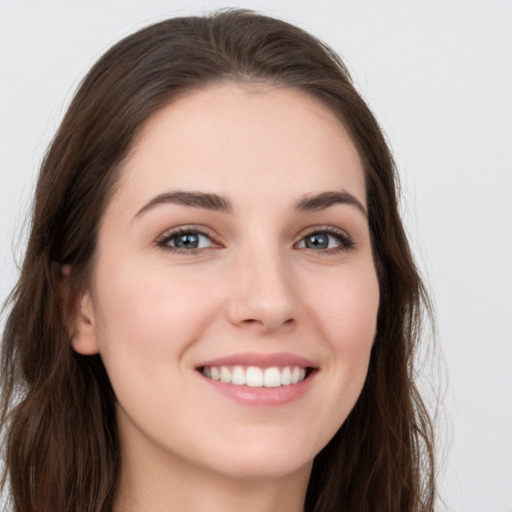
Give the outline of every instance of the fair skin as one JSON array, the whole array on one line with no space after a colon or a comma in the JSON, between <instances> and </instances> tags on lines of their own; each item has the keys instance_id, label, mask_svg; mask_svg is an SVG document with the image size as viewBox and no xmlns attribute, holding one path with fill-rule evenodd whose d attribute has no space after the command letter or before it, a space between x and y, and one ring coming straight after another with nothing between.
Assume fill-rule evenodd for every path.
<instances>
[{"instance_id":1,"label":"fair skin","mask_svg":"<svg viewBox=\"0 0 512 512\"><path fill-rule=\"evenodd\" d=\"M301 92L285 88L224 84L188 94L156 113L146 124L124 166L120 180L102 219L91 283L77 315L73 347L80 354L101 354L118 400L117 413L121 444L121 475L115 510L120 511L301 512L314 457L340 428L358 398L365 379L376 326L379 293L366 216L364 173L358 153L340 122L326 107ZM224 380L234 379L235 369L246 381L251 370L257 380L250 385L212 379L217 370Z\"/></svg>"}]
</instances>

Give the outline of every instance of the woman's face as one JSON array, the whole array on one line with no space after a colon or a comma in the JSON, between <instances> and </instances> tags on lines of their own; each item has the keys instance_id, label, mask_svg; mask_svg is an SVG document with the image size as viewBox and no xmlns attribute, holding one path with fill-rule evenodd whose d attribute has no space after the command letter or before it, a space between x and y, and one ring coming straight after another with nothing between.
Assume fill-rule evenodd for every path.
<instances>
[{"instance_id":1,"label":"woman's face","mask_svg":"<svg viewBox=\"0 0 512 512\"><path fill-rule=\"evenodd\" d=\"M291 89L225 84L194 92L157 112L143 128L124 167L121 178L102 219L90 289L83 299L73 348L82 354L100 353L118 400L117 411L123 451L140 458L169 465L178 464L223 475L251 478L270 478L310 469L313 458L335 434L355 404L363 386L376 327L379 293L366 216L365 183L360 157L342 125L328 109L307 95Z\"/></svg>"}]
</instances>

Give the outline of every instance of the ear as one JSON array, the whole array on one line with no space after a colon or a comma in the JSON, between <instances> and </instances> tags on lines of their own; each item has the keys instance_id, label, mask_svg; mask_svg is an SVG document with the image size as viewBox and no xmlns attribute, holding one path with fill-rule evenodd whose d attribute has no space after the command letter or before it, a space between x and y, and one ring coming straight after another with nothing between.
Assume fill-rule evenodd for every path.
<instances>
[{"instance_id":1,"label":"ear","mask_svg":"<svg viewBox=\"0 0 512 512\"><path fill-rule=\"evenodd\" d=\"M65 265L61 268L63 280L62 286L63 300L63 313L66 320L71 338L71 343L74 350L78 353L84 355L92 355L99 353L99 346L96 333L96 328L95 315L92 298L89 291L85 291L78 294L73 291L69 283L69 277L71 269L70 265Z\"/></svg>"},{"instance_id":2,"label":"ear","mask_svg":"<svg viewBox=\"0 0 512 512\"><path fill-rule=\"evenodd\" d=\"M94 311L92 300L88 291L80 299L75 316L74 327L72 342L72 346L77 353L84 355L92 355L99 353L99 346L96 333L96 327Z\"/></svg>"}]
</instances>

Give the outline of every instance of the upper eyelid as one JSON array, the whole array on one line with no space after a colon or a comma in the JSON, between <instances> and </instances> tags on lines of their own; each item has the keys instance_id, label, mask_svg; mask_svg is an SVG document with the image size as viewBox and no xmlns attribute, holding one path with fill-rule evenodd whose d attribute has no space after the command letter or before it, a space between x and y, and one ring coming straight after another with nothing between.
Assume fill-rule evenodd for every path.
<instances>
[{"instance_id":1,"label":"upper eyelid","mask_svg":"<svg viewBox=\"0 0 512 512\"><path fill-rule=\"evenodd\" d=\"M329 231L340 232L346 233L346 230L336 226L331 225L327 225L321 224L323 225L315 225L309 226L305 228L301 231L302 234L306 233L315 232Z\"/></svg>"},{"instance_id":2,"label":"upper eyelid","mask_svg":"<svg viewBox=\"0 0 512 512\"><path fill-rule=\"evenodd\" d=\"M311 234L318 233L325 233L337 235L342 235L348 238L352 238L352 237L347 230L335 226L329 225L314 225L316 226L311 226L302 230L298 236L300 237L299 240Z\"/></svg>"},{"instance_id":3,"label":"upper eyelid","mask_svg":"<svg viewBox=\"0 0 512 512\"><path fill-rule=\"evenodd\" d=\"M207 236L215 242L221 240L221 237L215 232L209 228L204 226L194 225L183 225L167 229L158 236L156 240L158 242L160 242L182 234L192 233L196 233L200 235Z\"/></svg>"}]
</instances>

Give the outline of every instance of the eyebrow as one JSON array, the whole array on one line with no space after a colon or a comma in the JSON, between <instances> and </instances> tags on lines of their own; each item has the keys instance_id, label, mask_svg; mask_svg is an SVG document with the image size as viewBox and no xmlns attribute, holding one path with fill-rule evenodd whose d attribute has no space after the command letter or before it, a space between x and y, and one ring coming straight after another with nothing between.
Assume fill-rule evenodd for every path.
<instances>
[{"instance_id":1,"label":"eyebrow","mask_svg":"<svg viewBox=\"0 0 512 512\"><path fill-rule=\"evenodd\" d=\"M298 200L295 206L296 210L301 211L314 211L326 209L337 204L345 204L353 206L359 210L367 218L367 213L365 208L361 202L353 195L345 191L328 191L322 193L304 196Z\"/></svg>"},{"instance_id":2,"label":"eyebrow","mask_svg":"<svg viewBox=\"0 0 512 512\"><path fill-rule=\"evenodd\" d=\"M166 204L175 204L206 209L221 212L230 213L234 210L229 200L216 194L190 191L176 191L160 194L151 200L137 212L134 219L139 217L146 212L158 206Z\"/></svg>"},{"instance_id":3,"label":"eyebrow","mask_svg":"<svg viewBox=\"0 0 512 512\"><path fill-rule=\"evenodd\" d=\"M138 211L134 218L134 220L148 211L165 204L175 204L192 207L200 208L227 213L233 213L233 207L229 199L216 194L192 191L174 191L161 194L152 199ZM295 209L302 212L323 210L337 204L346 204L356 207L367 218L367 213L362 203L353 195L345 191L328 191L317 194L307 195L299 199L295 205Z\"/></svg>"}]
</instances>

